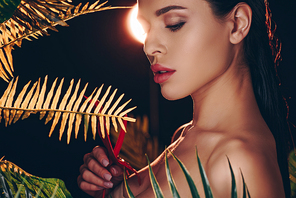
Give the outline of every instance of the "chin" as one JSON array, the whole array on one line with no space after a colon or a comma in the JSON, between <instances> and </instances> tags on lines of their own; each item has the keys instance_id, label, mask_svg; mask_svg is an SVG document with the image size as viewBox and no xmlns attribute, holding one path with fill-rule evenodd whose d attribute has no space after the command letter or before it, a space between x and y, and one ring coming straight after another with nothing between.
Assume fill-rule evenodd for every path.
<instances>
[{"instance_id":1,"label":"chin","mask_svg":"<svg viewBox=\"0 0 296 198\"><path fill-rule=\"evenodd\" d=\"M161 92L163 97L168 100L172 101L184 98L188 96L189 94L188 95L184 94L183 94L176 89L166 89L162 87L161 88Z\"/></svg>"}]
</instances>

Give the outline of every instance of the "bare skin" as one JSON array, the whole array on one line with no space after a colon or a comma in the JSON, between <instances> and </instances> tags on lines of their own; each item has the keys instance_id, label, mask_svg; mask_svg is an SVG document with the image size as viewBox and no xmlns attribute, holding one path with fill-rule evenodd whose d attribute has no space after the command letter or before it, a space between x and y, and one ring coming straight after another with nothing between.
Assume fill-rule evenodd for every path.
<instances>
[{"instance_id":1,"label":"bare skin","mask_svg":"<svg viewBox=\"0 0 296 198\"><path fill-rule=\"evenodd\" d=\"M280 173L277 161L275 142L271 133L260 113L253 91L248 67L243 60L243 42L250 29L252 15L252 11L247 4L241 3L234 7L231 13L221 22L212 14L211 9L207 2L200 0L139 0L139 18L147 32L147 37L144 48L146 54L152 64L160 64L176 72L165 82L160 83L162 95L168 99L175 100L190 95L194 102L194 113L192 122L187 125L169 148L185 165L193 178L201 197L204 197L203 189L195 156L195 146L197 147L201 161L207 174L215 198L220 198L230 197L231 179L229 168L226 156L230 159L235 174L239 196L242 194L242 188L241 171L244 177L252 198L274 198L285 197ZM85 163L81 168L81 174L78 179L78 183L81 189L95 197L100 197L103 188L111 189L113 197L127 197L125 190L121 188L122 172L118 167L112 167L117 171L105 169L108 159L103 148L96 148L92 153L85 156ZM139 172L143 183L140 187L134 174L128 181L134 195L139 198L155 197L151 186L147 166ZM171 196L165 173L164 152L151 165L165 197ZM169 162L172 173L181 197L191 197L190 191L183 174L174 159L169 155ZM112 176L112 187L107 185L106 174ZM165 12L160 9L175 5L175 8ZM171 26L179 28L171 32ZM181 22L186 22L181 26L175 26ZM160 15L154 14L161 10Z\"/></svg>"}]
</instances>

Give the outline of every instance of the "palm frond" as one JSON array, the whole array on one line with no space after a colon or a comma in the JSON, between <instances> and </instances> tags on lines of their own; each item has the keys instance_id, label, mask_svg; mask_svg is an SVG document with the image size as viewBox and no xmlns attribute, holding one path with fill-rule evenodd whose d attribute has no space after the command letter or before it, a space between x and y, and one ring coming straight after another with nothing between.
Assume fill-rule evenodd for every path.
<instances>
[{"instance_id":1,"label":"palm frond","mask_svg":"<svg viewBox=\"0 0 296 198\"><path fill-rule=\"evenodd\" d=\"M200 198L200 196L198 192L197 188L190 174L189 173L189 172L185 166L180 160L180 159L175 156L172 152L172 151L168 149L169 152L172 156L176 162L177 162L185 177L191 192L192 197L196 198Z\"/></svg>"},{"instance_id":2,"label":"palm frond","mask_svg":"<svg viewBox=\"0 0 296 198\"><path fill-rule=\"evenodd\" d=\"M112 9L123 8L125 7L116 7L106 6L108 1L101 3L99 0L90 5L87 3L82 7L81 3L76 6L70 4L71 0L22 0L11 18L7 20L0 25L0 78L1 78L8 82L11 76L13 78L13 60L11 52L12 52L14 45L21 47L22 41L24 39L31 41L32 37L37 40L39 36L48 35L48 29L55 31L59 31L54 27L57 25L68 26L66 21L78 16L90 13Z\"/></svg>"},{"instance_id":3,"label":"palm frond","mask_svg":"<svg viewBox=\"0 0 296 198\"><path fill-rule=\"evenodd\" d=\"M126 170L124 169L123 175L124 179L124 185L129 198L135 198L127 182L126 176L127 178L126 174ZM111 197L111 194L110 195Z\"/></svg>"},{"instance_id":4,"label":"palm frond","mask_svg":"<svg viewBox=\"0 0 296 198\"><path fill-rule=\"evenodd\" d=\"M228 161L229 167L231 174L231 184L232 182L231 191L231 197L233 198L237 198L237 190L235 178L234 173L229 159L226 155Z\"/></svg>"},{"instance_id":5,"label":"palm frond","mask_svg":"<svg viewBox=\"0 0 296 198\"><path fill-rule=\"evenodd\" d=\"M191 191L192 197L196 198L200 197L197 190L196 186L191 177L188 171L182 162L173 154L171 150L167 149L166 148L165 155L165 166L167 178L170 188L173 197L179 198L180 197L172 177L168 162L167 153L170 153L174 159L179 165L187 181L189 187ZM208 198L213 198L211 187L210 187L207 176L203 167L201 163L196 148L196 155L198 164L198 168L200 169L201 178L203 187L204 187L205 192L205 196ZM162 197L163 197L162 192L151 167L150 162L146 154L148 164L149 176L152 188L154 192L155 198ZM232 167L230 161L226 155L229 164L229 168L231 173L232 184L231 189L231 198L238 198L237 194L235 178ZM243 198L251 198L251 197L244 179L242 172L241 171L241 175L243 183ZM126 180L126 176L124 174L124 182L127 193L128 191L129 198L133 196L132 192Z\"/></svg>"},{"instance_id":6,"label":"palm frond","mask_svg":"<svg viewBox=\"0 0 296 198\"><path fill-rule=\"evenodd\" d=\"M4 161L0 161L0 189L1 197L13 197L17 198L22 197L30 198L34 197L36 198L41 197L72 198L70 192L66 189L65 184L62 180L54 178L45 178L37 177L28 173L13 163L6 160L2 160Z\"/></svg>"},{"instance_id":7,"label":"palm frond","mask_svg":"<svg viewBox=\"0 0 296 198\"><path fill-rule=\"evenodd\" d=\"M125 121L135 122L135 118L125 117L126 114L132 111L135 107L124 110L129 101L121 105L119 103L124 94L121 95L117 101L113 103L117 90L116 88L110 96L111 85L107 90L100 100L98 101L102 91L103 84L98 91L96 88L91 95L82 103L82 100L87 87L87 83L84 87L78 97L77 97L80 86L80 79L77 83L74 91L72 90L74 86L74 80L72 80L66 92L60 101L62 95L61 92L63 86L64 78L60 81L59 86L55 89L58 79L56 78L52 85L50 90L45 98L47 78L47 75L42 85L41 84L40 79L34 83L30 90L27 92L30 82L26 84L18 95L16 100L14 100L18 80L18 76L15 80L11 80L0 100L0 123L3 118L5 121L5 126L16 122L21 117L23 119L27 118L32 114L40 113L40 120L47 114L45 121L45 124L52 120L53 120L49 134L51 136L57 124L61 121L61 124L59 132L60 141L65 130L65 127L68 123L67 142L69 145L73 126L74 119L76 119L75 128L75 137L76 139L83 115L85 117L84 122L85 131L84 136L86 141L87 129L91 126L94 140L97 132L101 132L103 139L108 134L109 136L110 125L113 125L117 129L119 124L120 126L124 119ZM100 129L97 129L97 118L99 118L99 123ZM106 120L110 120L111 117L111 122L105 122ZM99 103L95 108L95 102ZM92 121L89 123L89 118Z\"/></svg>"},{"instance_id":8,"label":"palm frond","mask_svg":"<svg viewBox=\"0 0 296 198\"><path fill-rule=\"evenodd\" d=\"M213 198L212 192L210 186L208 179L206 175L206 173L201 163L199 156L198 157L197 147L194 149L196 149L196 153L197 159L198 164L201 177L204 189L205 197L208 198Z\"/></svg>"},{"instance_id":9,"label":"palm frond","mask_svg":"<svg viewBox=\"0 0 296 198\"><path fill-rule=\"evenodd\" d=\"M173 178L171 173L169 165L167 156L167 152L165 150L165 165L167 180L172 194L173 198L180 198L180 196L177 189Z\"/></svg>"},{"instance_id":10,"label":"palm frond","mask_svg":"<svg viewBox=\"0 0 296 198\"><path fill-rule=\"evenodd\" d=\"M152 169L148 156L146 155L147 160L148 164L149 176L152 188L154 192L156 198L162 198L164 197L162 191L158 182L157 181Z\"/></svg>"}]
</instances>

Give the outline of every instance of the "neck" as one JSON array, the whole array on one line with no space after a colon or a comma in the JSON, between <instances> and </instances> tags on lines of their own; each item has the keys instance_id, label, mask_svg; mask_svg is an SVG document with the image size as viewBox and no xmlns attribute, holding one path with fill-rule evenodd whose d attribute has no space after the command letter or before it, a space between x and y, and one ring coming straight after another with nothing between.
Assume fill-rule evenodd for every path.
<instances>
[{"instance_id":1,"label":"neck","mask_svg":"<svg viewBox=\"0 0 296 198\"><path fill-rule=\"evenodd\" d=\"M246 66L241 67L235 66L230 66L226 72L210 83L194 93L191 96L193 100L194 111L192 124L195 129L205 131L229 131L229 130L247 126L251 127L260 124L265 123L260 113L253 90L250 73Z\"/></svg>"}]
</instances>

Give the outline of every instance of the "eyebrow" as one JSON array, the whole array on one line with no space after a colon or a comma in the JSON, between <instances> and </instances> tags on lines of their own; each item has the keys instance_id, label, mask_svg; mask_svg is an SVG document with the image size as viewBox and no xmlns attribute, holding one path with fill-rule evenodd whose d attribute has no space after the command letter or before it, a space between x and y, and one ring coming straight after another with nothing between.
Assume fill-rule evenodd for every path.
<instances>
[{"instance_id":1,"label":"eyebrow","mask_svg":"<svg viewBox=\"0 0 296 198\"><path fill-rule=\"evenodd\" d=\"M173 5L172 6L168 6L160 9L155 12L155 13L157 17L170 11L170 10L183 9L188 9L186 8L181 6Z\"/></svg>"}]
</instances>

